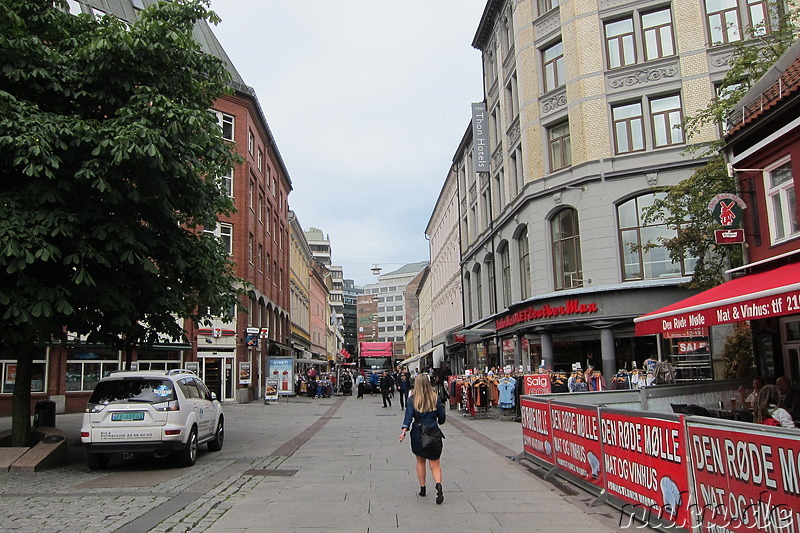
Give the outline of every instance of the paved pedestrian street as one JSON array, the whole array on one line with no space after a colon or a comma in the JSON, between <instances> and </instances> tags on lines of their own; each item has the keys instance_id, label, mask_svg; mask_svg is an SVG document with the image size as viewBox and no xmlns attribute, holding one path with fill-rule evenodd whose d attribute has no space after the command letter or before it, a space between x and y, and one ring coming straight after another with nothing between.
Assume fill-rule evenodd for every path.
<instances>
[{"instance_id":1,"label":"paved pedestrian street","mask_svg":"<svg viewBox=\"0 0 800 533\"><path fill-rule=\"evenodd\" d=\"M170 460L136 459L128 462L112 461L107 470L90 472L83 462L79 440L80 414L58 415L56 425L67 432L70 443L69 465L34 473L0 473L0 532L195 532L226 533L250 531L355 532L412 531L479 531L560 532L579 528L596 532L619 530L619 512L606 504L589 507L594 497L563 482L541 480L542 472L518 456L523 449L520 423L497 418L473 419L451 409L442 428L446 436L442 460L445 503L436 505L434 496L419 497L414 460L408 440L397 442L403 414L399 406L383 410L379 394L359 399L354 396L319 399L288 397L272 403L225 404L226 436L222 452L201 451L193 468L176 468ZM10 418L0 418L0 430L10 427ZM434 485L428 472L429 494Z\"/></svg>"}]
</instances>

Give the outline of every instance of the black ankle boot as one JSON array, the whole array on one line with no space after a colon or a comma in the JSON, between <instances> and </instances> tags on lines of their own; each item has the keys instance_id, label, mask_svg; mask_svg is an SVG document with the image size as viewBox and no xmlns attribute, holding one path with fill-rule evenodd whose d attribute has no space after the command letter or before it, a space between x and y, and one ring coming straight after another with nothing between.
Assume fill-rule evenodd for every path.
<instances>
[{"instance_id":1,"label":"black ankle boot","mask_svg":"<svg viewBox=\"0 0 800 533\"><path fill-rule=\"evenodd\" d=\"M443 502L444 498L441 484L440 483L436 483L435 487L437 492L436 500L436 504L440 504Z\"/></svg>"},{"instance_id":2,"label":"black ankle boot","mask_svg":"<svg viewBox=\"0 0 800 533\"><path fill-rule=\"evenodd\" d=\"M420 486L420 490L418 494L419 496L424 497L426 496L426 486Z\"/></svg>"}]
</instances>

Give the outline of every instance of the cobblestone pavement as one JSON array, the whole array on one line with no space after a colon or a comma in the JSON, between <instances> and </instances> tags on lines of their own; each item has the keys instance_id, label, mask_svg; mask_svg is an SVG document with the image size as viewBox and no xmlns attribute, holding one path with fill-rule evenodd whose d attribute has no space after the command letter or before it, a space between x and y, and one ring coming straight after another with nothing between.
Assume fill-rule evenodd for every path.
<instances>
[{"instance_id":1,"label":"cobblestone pavement","mask_svg":"<svg viewBox=\"0 0 800 533\"><path fill-rule=\"evenodd\" d=\"M592 528L593 532L616 531L616 513L608 507L589 508L590 497L542 481L512 459L522 451L520 424L496 419L472 420L451 411L442 465L445 471L446 500L444 506L426 505L419 511L386 510L387 502L417 501L413 458L406 443L396 442L403 414L397 405L388 410L381 409L379 396L316 399L293 398L268 405L258 402L225 405L226 439L222 452L201 451L193 468L176 468L169 460L137 459L127 462L112 462L106 471L90 471L83 463L78 439L81 414L58 415L56 425L67 432L71 447L69 465L34 473L0 473L0 532L102 532L139 533L144 531L214 533L264 530L266 525L282 531L350 531L417 530L430 521L425 513L437 513L458 531L471 524L484 531L562 531L565 525ZM530 522L538 505L544 519ZM489 468L489 475L480 474L470 467ZM0 430L10 426L10 420L0 418Z\"/></svg>"}]
</instances>

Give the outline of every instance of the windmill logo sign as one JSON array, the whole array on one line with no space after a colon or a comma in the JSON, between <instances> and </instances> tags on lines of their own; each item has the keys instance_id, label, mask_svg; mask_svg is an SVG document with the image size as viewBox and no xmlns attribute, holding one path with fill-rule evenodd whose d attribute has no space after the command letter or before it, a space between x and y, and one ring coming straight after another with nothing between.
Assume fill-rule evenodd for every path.
<instances>
[{"instance_id":1,"label":"windmill logo sign","mask_svg":"<svg viewBox=\"0 0 800 533\"><path fill-rule=\"evenodd\" d=\"M708 208L714 220L718 222L724 229L715 231L715 240L717 244L738 244L744 242L744 230L740 228L743 215L743 211L746 207L745 202L735 194L728 193L724 193L714 196L709 203Z\"/></svg>"}]
</instances>

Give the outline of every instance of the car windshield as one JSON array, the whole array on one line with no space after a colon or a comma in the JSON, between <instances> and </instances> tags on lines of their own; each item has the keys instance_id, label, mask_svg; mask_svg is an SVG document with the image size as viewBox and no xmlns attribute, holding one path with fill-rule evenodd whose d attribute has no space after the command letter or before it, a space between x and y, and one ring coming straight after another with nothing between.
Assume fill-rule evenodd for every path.
<instances>
[{"instance_id":1,"label":"car windshield","mask_svg":"<svg viewBox=\"0 0 800 533\"><path fill-rule=\"evenodd\" d=\"M169 379L147 378L127 378L125 379L102 381L97 384L89 402L97 404L107 404L117 402L142 402L157 403L175 400L174 384Z\"/></svg>"}]
</instances>

